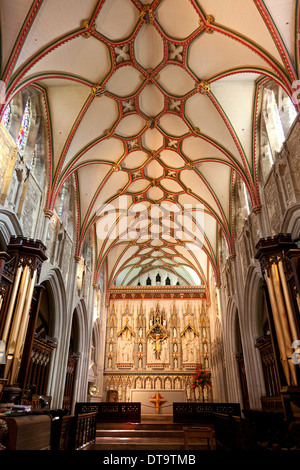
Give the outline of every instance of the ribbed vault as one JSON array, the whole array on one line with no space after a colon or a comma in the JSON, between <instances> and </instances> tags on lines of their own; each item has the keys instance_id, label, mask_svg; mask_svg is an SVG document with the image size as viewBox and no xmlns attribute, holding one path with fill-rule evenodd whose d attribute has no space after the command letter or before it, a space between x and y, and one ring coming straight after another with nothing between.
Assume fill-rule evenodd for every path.
<instances>
[{"instance_id":1,"label":"ribbed vault","mask_svg":"<svg viewBox=\"0 0 300 470\"><path fill-rule=\"evenodd\" d=\"M48 119L49 186L46 209L51 211L64 184L72 176L76 183L77 220L77 255L81 254L85 238L90 231L94 232L96 257L95 282L104 263L107 263L109 285L136 285L141 276L152 271L163 270L177 277L182 284L207 286L210 270L218 283L218 247L220 229L227 241L229 254L234 254L232 206L232 188L236 175L243 180L254 208L260 205L257 185L256 116L259 85L270 79L278 83L290 98L294 92L293 83L299 78L299 50L298 37L299 15L298 2L273 0L153 0L2 0L0 9L2 45L1 76L6 85L6 104L25 87L32 86L43 91Z\"/></svg>"}]
</instances>

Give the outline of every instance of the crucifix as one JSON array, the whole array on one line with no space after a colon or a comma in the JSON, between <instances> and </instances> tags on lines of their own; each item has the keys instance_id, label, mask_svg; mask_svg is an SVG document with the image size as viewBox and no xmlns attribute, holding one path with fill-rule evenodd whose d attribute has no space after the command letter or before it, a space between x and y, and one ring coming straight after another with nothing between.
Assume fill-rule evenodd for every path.
<instances>
[{"instance_id":1,"label":"crucifix","mask_svg":"<svg viewBox=\"0 0 300 470\"><path fill-rule=\"evenodd\" d=\"M156 395L151 399L149 401L154 404L156 409L156 413L158 413L160 412L160 408L162 404L166 401L160 394L161 393L156 393Z\"/></svg>"}]
</instances>

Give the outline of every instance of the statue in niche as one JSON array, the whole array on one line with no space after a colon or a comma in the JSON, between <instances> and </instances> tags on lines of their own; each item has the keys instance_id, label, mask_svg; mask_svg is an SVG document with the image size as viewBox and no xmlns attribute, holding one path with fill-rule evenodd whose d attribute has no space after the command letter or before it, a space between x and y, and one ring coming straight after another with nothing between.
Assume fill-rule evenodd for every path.
<instances>
[{"instance_id":1,"label":"statue in niche","mask_svg":"<svg viewBox=\"0 0 300 470\"><path fill-rule=\"evenodd\" d=\"M175 389L180 389L181 387L181 383L179 378L176 378L175 381Z\"/></svg>"},{"instance_id":2,"label":"statue in niche","mask_svg":"<svg viewBox=\"0 0 300 470\"><path fill-rule=\"evenodd\" d=\"M139 358L138 365L138 366L141 370L142 366L142 358Z\"/></svg>"},{"instance_id":3,"label":"statue in niche","mask_svg":"<svg viewBox=\"0 0 300 470\"><path fill-rule=\"evenodd\" d=\"M151 380L152 379L148 378L147 377L145 387L147 389L151 389L152 387Z\"/></svg>"},{"instance_id":4,"label":"statue in niche","mask_svg":"<svg viewBox=\"0 0 300 470\"><path fill-rule=\"evenodd\" d=\"M138 379L137 377L136 384L136 389L142 389L142 381L140 377Z\"/></svg>"},{"instance_id":5,"label":"statue in niche","mask_svg":"<svg viewBox=\"0 0 300 470\"><path fill-rule=\"evenodd\" d=\"M168 377L165 382L165 389L171 389L172 387L171 381Z\"/></svg>"},{"instance_id":6,"label":"statue in niche","mask_svg":"<svg viewBox=\"0 0 300 470\"><path fill-rule=\"evenodd\" d=\"M155 315L152 309L152 316L150 319L150 329L147 334L148 339L147 346L147 363L155 363L159 362L164 363L169 361L169 344L168 333L165 327L166 323L164 316L164 312L162 315L157 305Z\"/></svg>"},{"instance_id":7,"label":"statue in niche","mask_svg":"<svg viewBox=\"0 0 300 470\"><path fill-rule=\"evenodd\" d=\"M134 332L128 327L127 322L126 324L118 335L118 339L117 352L118 356L117 357L119 363L132 363L134 360Z\"/></svg>"},{"instance_id":8,"label":"statue in niche","mask_svg":"<svg viewBox=\"0 0 300 470\"><path fill-rule=\"evenodd\" d=\"M147 363L156 363L158 362L165 363L169 361L168 338L162 339L158 336L154 336L156 337L149 338L147 348Z\"/></svg>"},{"instance_id":9,"label":"statue in niche","mask_svg":"<svg viewBox=\"0 0 300 470\"><path fill-rule=\"evenodd\" d=\"M184 332L182 336L182 344L183 362L197 362L198 352L198 350L196 342L196 336L197 336L194 330L190 327L188 327Z\"/></svg>"}]
</instances>

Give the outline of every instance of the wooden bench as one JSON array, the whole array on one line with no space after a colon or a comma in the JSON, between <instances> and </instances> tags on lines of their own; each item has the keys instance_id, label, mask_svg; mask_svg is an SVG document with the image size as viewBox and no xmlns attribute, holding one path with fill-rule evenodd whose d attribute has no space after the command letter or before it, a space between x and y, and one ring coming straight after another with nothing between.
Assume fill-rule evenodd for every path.
<instances>
[{"instance_id":1,"label":"wooden bench","mask_svg":"<svg viewBox=\"0 0 300 470\"><path fill-rule=\"evenodd\" d=\"M7 441L6 446L7 450L51 450L51 429L52 419L50 415L46 414L29 414L28 415L18 416L11 415L4 418L7 424L8 428Z\"/></svg>"},{"instance_id":2,"label":"wooden bench","mask_svg":"<svg viewBox=\"0 0 300 470\"><path fill-rule=\"evenodd\" d=\"M216 450L215 433L213 427L183 427L184 432L185 450L188 450L191 445L194 447L197 446L206 448L208 450Z\"/></svg>"}]
</instances>

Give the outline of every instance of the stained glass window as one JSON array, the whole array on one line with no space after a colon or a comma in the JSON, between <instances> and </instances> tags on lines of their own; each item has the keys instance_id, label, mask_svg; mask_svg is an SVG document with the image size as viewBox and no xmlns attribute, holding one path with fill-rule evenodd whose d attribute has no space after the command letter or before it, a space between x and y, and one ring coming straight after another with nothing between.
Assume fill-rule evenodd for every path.
<instances>
[{"instance_id":1,"label":"stained glass window","mask_svg":"<svg viewBox=\"0 0 300 470\"><path fill-rule=\"evenodd\" d=\"M11 112L11 108L9 103L5 108L1 122L3 126L7 128L9 123Z\"/></svg>"},{"instance_id":2,"label":"stained glass window","mask_svg":"<svg viewBox=\"0 0 300 470\"><path fill-rule=\"evenodd\" d=\"M19 151L20 154L23 155L27 140L29 131L30 123L31 109L30 104L30 100L27 100L24 111L21 125L20 130L18 135L17 144Z\"/></svg>"},{"instance_id":3,"label":"stained glass window","mask_svg":"<svg viewBox=\"0 0 300 470\"><path fill-rule=\"evenodd\" d=\"M64 205L64 201L66 193L67 187L66 189L66 184L64 184L61 191L59 207L58 214L60 218L62 217L63 213Z\"/></svg>"}]
</instances>

